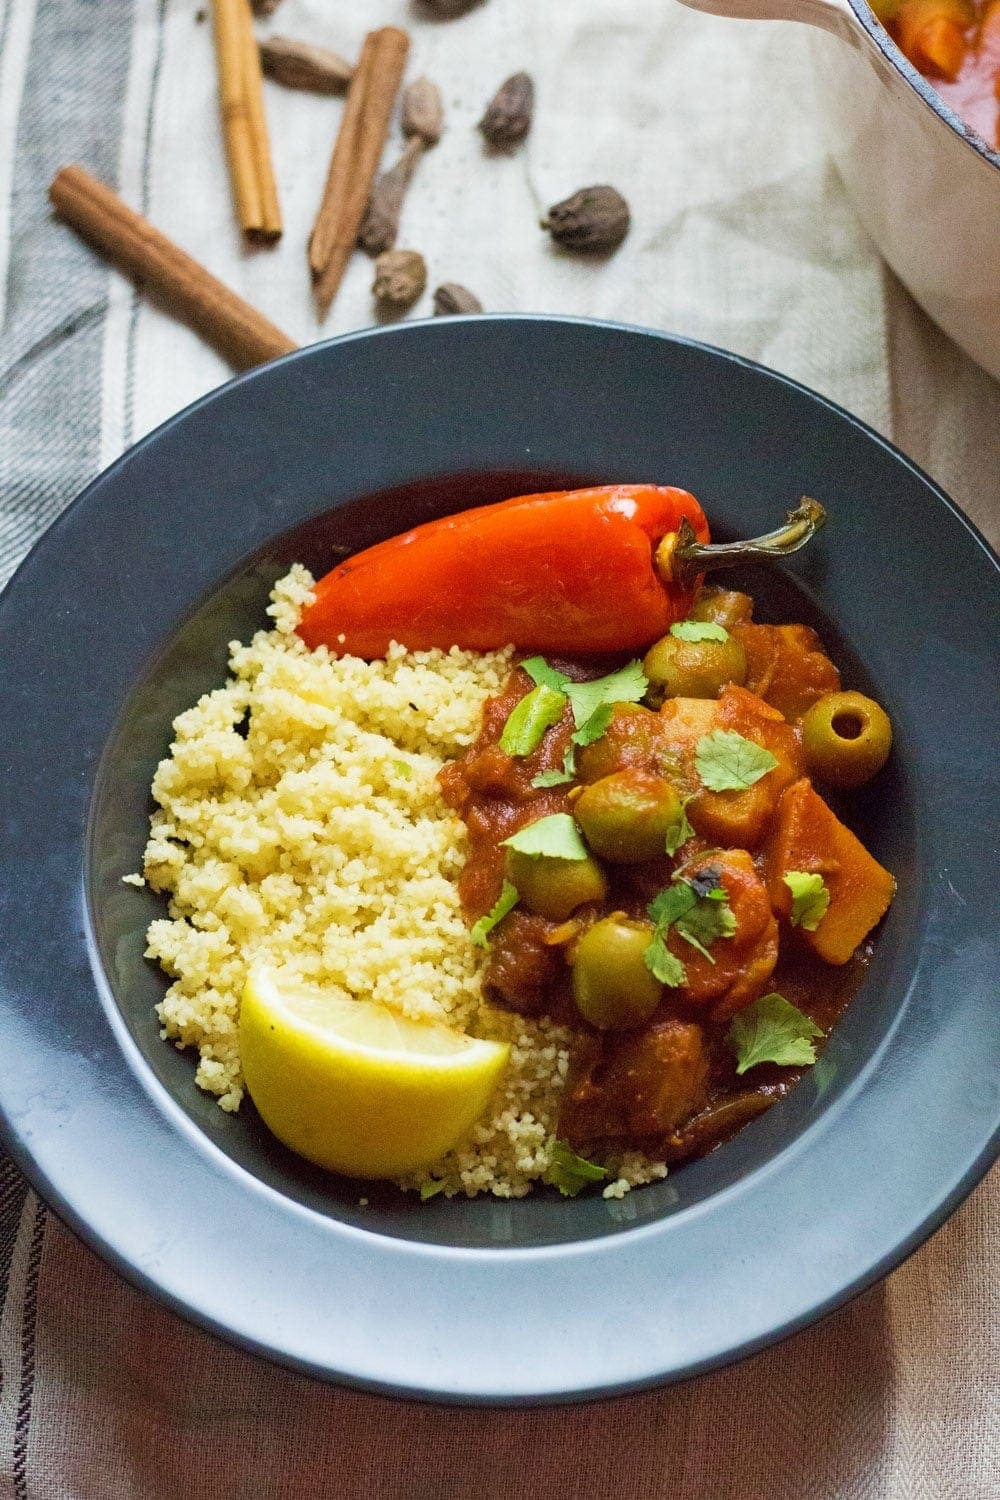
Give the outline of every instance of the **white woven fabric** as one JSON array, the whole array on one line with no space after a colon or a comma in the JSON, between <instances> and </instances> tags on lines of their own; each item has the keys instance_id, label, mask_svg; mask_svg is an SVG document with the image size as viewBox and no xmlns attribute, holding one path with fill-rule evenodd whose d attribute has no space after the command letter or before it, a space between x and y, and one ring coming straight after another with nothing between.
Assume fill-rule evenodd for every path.
<instances>
[{"instance_id":1,"label":"white woven fabric","mask_svg":"<svg viewBox=\"0 0 1000 1500\"><path fill-rule=\"evenodd\" d=\"M359 1500L580 1500L608 1495L647 1500L924 1500L987 1500L999 1493L997 1196L984 1187L935 1239L884 1284L824 1323L745 1364L672 1390L569 1410L464 1412L401 1404L324 1387L249 1358L187 1326L123 1283L50 1216L0 1155L0 1497L22 1500L327 1495ZM726 345L804 380L899 440L995 538L1000 487L1000 391L929 325L882 269L833 176L811 108L804 41L793 26L743 25L694 16L665 0L488 0L458 21L439 24L405 0L285 0L267 27L355 54L367 26L399 21L412 29L410 76L425 71L443 85L449 132L421 164L406 204L401 241L427 255L432 280L465 282L489 308L589 314L651 324ZM0 304L8 313L0 354L0 581L83 482L136 438L228 375L214 354L98 262L48 216L43 191L57 166L79 159L301 342L371 323L370 262L357 255L323 330L316 324L304 254L342 104L268 86L267 99L287 232L277 249L246 252L235 229L218 124L210 30L192 0L0 0ZM553 250L537 226L538 210L580 186L610 180L631 199L635 224L621 251L603 263L577 262ZM537 119L524 149L487 160L472 125L502 77L524 66L537 78Z\"/></svg>"}]
</instances>

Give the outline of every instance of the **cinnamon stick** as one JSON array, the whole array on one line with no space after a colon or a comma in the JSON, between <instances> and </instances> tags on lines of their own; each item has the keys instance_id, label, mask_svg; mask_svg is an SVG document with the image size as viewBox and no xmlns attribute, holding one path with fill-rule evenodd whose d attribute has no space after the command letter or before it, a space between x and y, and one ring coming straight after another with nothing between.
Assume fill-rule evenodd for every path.
<instances>
[{"instance_id":1,"label":"cinnamon stick","mask_svg":"<svg viewBox=\"0 0 1000 1500\"><path fill-rule=\"evenodd\" d=\"M309 256L320 315L326 314L340 283L354 247L388 133L392 112L403 74L409 46L408 33L391 25L372 32L365 39L348 94L326 181L323 197L310 241Z\"/></svg>"},{"instance_id":2,"label":"cinnamon stick","mask_svg":"<svg viewBox=\"0 0 1000 1500\"><path fill-rule=\"evenodd\" d=\"M263 99L262 71L248 0L212 0L221 111L236 210L242 231L250 237L268 241L279 237L283 229L273 170Z\"/></svg>"},{"instance_id":3,"label":"cinnamon stick","mask_svg":"<svg viewBox=\"0 0 1000 1500\"><path fill-rule=\"evenodd\" d=\"M115 264L162 298L163 302L219 351L237 369L246 369L292 351L296 346L290 338L147 221L129 208L113 191L76 164L61 169L49 188L49 198L60 216Z\"/></svg>"}]
</instances>

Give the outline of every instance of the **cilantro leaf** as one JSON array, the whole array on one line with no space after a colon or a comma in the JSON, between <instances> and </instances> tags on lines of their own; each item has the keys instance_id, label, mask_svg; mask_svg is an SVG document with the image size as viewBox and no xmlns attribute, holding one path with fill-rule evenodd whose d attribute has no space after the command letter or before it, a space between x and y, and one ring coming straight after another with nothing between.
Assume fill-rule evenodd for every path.
<instances>
[{"instance_id":1,"label":"cilantro leaf","mask_svg":"<svg viewBox=\"0 0 1000 1500\"><path fill-rule=\"evenodd\" d=\"M598 679L577 683L549 665L542 656L537 656L521 661L520 666L538 686L563 695L571 701L575 726L573 743L583 746L591 744L605 733L611 720L614 703L640 701L647 690L648 681L638 660L631 662L617 671ZM506 747L501 738L501 748Z\"/></svg>"},{"instance_id":2,"label":"cilantro leaf","mask_svg":"<svg viewBox=\"0 0 1000 1500\"><path fill-rule=\"evenodd\" d=\"M604 704L597 708L593 714L575 731L571 738L574 745L585 746L591 744L602 736L606 731L611 721L613 709L611 704Z\"/></svg>"},{"instance_id":3,"label":"cilantro leaf","mask_svg":"<svg viewBox=\"0 0 1000 1500\"><path fill-rule=\"evenodd\" d=\"M655 926L655 935L645 954L646 965L661 982L676 986L684 983L687 976L683 963L667 950L666 939L670 927L714 964L715 960L708 946L718 938L734 936L737 922L728 901L728 893L719 883L719 867L711 866L690 879L677 879L650 902L646 910Z\"/></svg>"},{"instance_id":4,"label":"cilantro leaf","mask_svg":"<svg viewBox=\"0 0 1000 1500\"><path fill-rule=\"evenodd\" d=\"M664 929L689 913L695 904L697 897L690 883L686 881L681 881L671 885L659 893L649 904L647 908L648 914L656 926Z\"/></svg>"},{"instance_id":5,"label":"cilantro leaf","mask_svg":"<svg viewBox=\"0 0 1000 1500\"><path fill-rule=\"evenodd\" d=\"M736 929L736 920L728 901L726 892L720 887L721 901L715 890L696 900L690 911L675 923L677 933L714 964L716 960L707 948L717 938L734 936Z\"/></svg>"},{"instance_id":6,"label":"cilantro leaf","mask_svg":"<svg viewBox=\"0 0 1000 1500\"><path fill-rule=\"evenodd\" d=\"M412 766L406 761L399 759L392 759L389 763L397 773L405 778L409 778L412 774Z\"/></svg>"},{"instance_id":7,"label":"cilantro leaf","mask_svg":"<svg viewBox=\"0 0 1000 1500\"><path fill-rule=\"evenodd\" d=\"M581 860L589 857L576 823L569 814L559 813L536 820L502 841L502 844L532 857L545 856L570 860Z\"/></svg>"},{"instance_id":8,"label":"cilantro leaf","mask_svg":"<svg viewBox=\"0 0 1000 1500\"><path fill-rule=\"evenodd\" d=\"M575 758L575 747L571 744L564 754L562 770L549 770L539 773L531 782L532 787L542 789L571 782L576 775Z\"/></svg>"},{"instance_id":9,"label":"cilantro leaf","mask_svg":"<svg viewBox=\"0 0 1000 1500\"><path fill-rule=\"evenodd\" d=\"M556 691L565 693L572 680L548 664L542 656L536 656L531 658L523 660L519 665L532 679L538 685L544 685Z\"/></svg>"},{"instance_id":10,"label":"cilantro leaf","mask_svg":"<svg viewBox=\"0 0 1000 1500\"><path fill-rule=\"evenodd\" d=\"M577 683L567 682L564 689L572 704L575 724L578 730L583 729L599 709L623 702L640 702L648 687L648 681L637 659L615 672L595 680ZM600 732L607 727L606 722Z\"/></svg>"},{"instance_id":11,"label":"cilantro leaf","mask_svg":"<svg viewBox=\"0 0 1000 1500\"><path fill-rule=\"evenodd\" d=\"M728 1032L728 1039L737 1054L737 1075L763 1062L770 1062L785 1066L803 1066L815 1063L816 1055L813 1039L825 1034L810 1018L775 991L762 997L735 1015Z\"/></svg>"},{"instance_id":12,"label":"cilantro leaf","mask_svg":"<svg viewBox=\"0 0 1000 1500\"><path fill-rule=\"evenodd\" d=\"M602 1181L609 1175L606 1169L574 1153L567 1143L556 1139L552 1148L551 1160L543 1179L548 1184L557 1187L562 1196L575 1196L590 1183Z\"/></svg>"},{"instance_id":13,"label":"cilantro leaf","mask_svg":"<svg viewBox=\"0 0 1000 1500\"><path fill-rule=\"evenodd\" d=\"M682 845L695 835L695 831L688 820L686 811L688 798L681 805L678 817L668 830L665 845L667 855L673 856Z\"/></svg>"},{"instance_id":14,"label":"cilantro leaf","mask_svg":"<svg viewBox=\"0 0 1000 1500\"><path fill-rule=\"evenodd\" d=\"M747 790L779 764L776 757L764 748L734 731L716 730L697 741L695 764L704 785L711 791Z\"/></svg>"},{"instance_id":15,"label":"cilantro leaf","mask_svg":"<svg viewBox=\"0 0 1000 1500\"><path fill-rule=\"evenodd\" d=\"M488 947L488 935L513 908L519 901L519 894L515 886L508 880L504 880L500 896L490 911L478 919L469 932L472 943L484 949Z\"/></svg>"},{"instance_id":16,"label":"cilantro leaf","mask_svg":"<svg viewBox=\"0 0 1000 1500\"><path fill-rule=\"evenodd\" d=\"M422 1201L427 1201L445 1189L445 1181L442 1179L435 1179L429 1178L420 1184L419 1194Z\"/></svg>"},{"instance_id":17,"label":"cilantro leaf","mask_svg":"<svg viewBox=\"0 0 1000 1500\"><path fill-rule=\"evenodd\" d=\"M499 741L500 748L512 756L526 756L538 748L547 729L559 721L566 703L565 695L541 683L531 690L515 707L507 719Z\"/></svg>"},{"instance_id":18,"label":"cilantro leaf","mask_svg":"<svg viewBox=\"0 0 1000 1500\"><path fill-rule=\"evenodd\" d=\"M706 641L725 642L729 640L729 632L722 626L716 623L691 620L685 620L674 624L670 628L670 635L683 641L695 643Z\"/></svg>"},{"instance_id":19,"label":"cilantro leaf","mask_svg":"<svg viewBox=\"0 0 1000 1500\"><path fill-rule=\"evenodd\" d=\"M820 874L800 871L789 871L782 878L793 897L790 919L792 926L800 926L807 931L816 931L829 906L830 892Z\"/></svg>"},{"instance_id":20,"label":"cilantro leaf","mask_svg":"<svg viewBox=\"0 0 1000 1500\"><path fill-rule=\"evenodd\" d=\"M687 976L684 964L668 949L663 932L657 931L644 953L644 964L657 980L671 988L675 988L684 984Z\"/></svg>"}]
</instances>

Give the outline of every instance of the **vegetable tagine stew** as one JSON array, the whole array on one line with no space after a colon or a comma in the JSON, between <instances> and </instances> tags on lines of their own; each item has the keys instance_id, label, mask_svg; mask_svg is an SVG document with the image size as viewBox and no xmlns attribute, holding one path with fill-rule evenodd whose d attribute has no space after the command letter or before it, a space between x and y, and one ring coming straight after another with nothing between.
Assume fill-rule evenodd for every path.
<instances>
[{"instance_id":1,"label":"vegetable tagine stew","mask_svg":"<svg viewBox=\"0 0 1000 1500\"><path fill-rule=\"evenodd\" d=\"M872 8L909 61L931 82L943 99L989 146L1000 150L1000 0L872 0Z\"/></svg>"},{"instance_id":2,"label":"vegetable tagine stew","mask_svg":"<svg viewBox=\"0 0 1000 1500\"><path fill-rule=\"evenodd\" d=\"M778 531L750 542L712 545L702 509L686 491L654 486L614 486L513 499L426 524L345 561L316 584L299 568L275 589L275 630L234 651L232 682L179 718L171 757L159 767L146 880L171 896L170 920L151 924L149 952L175 979L160 1010L165 1035L201 1050L199 1082L235 1110L245 1085L268 1126L292 1149L328 1168L421 1191L519 1196L541 1181L571 1195L594 1183L612 1198L714 1148L790 1091L859 987L896 884L829 804L877 776L891 752L892 726L878 702L847 686L811 627L758 621L749 595L704 581L716 568L793 553L825 522L822 506L805 499Z\"/></svg>"}]
</instances>

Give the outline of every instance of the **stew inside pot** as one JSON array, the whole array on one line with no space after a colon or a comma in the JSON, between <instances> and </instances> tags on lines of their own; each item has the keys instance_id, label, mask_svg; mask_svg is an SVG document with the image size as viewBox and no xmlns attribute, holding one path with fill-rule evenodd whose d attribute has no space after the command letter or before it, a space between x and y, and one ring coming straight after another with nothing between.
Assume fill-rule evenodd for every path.
<instances>
[{"instance_id":1,"label":"stew inside pot","mask_svg":"<svg viewBox=\"0 0 1000 1500\"><path fill-rule=\"evenodd\" d=\"M933 85L942 98L988 145L1000 149L1000 0L872 0L872 8L908 59Z\"/></svg>"}]
</instances>

